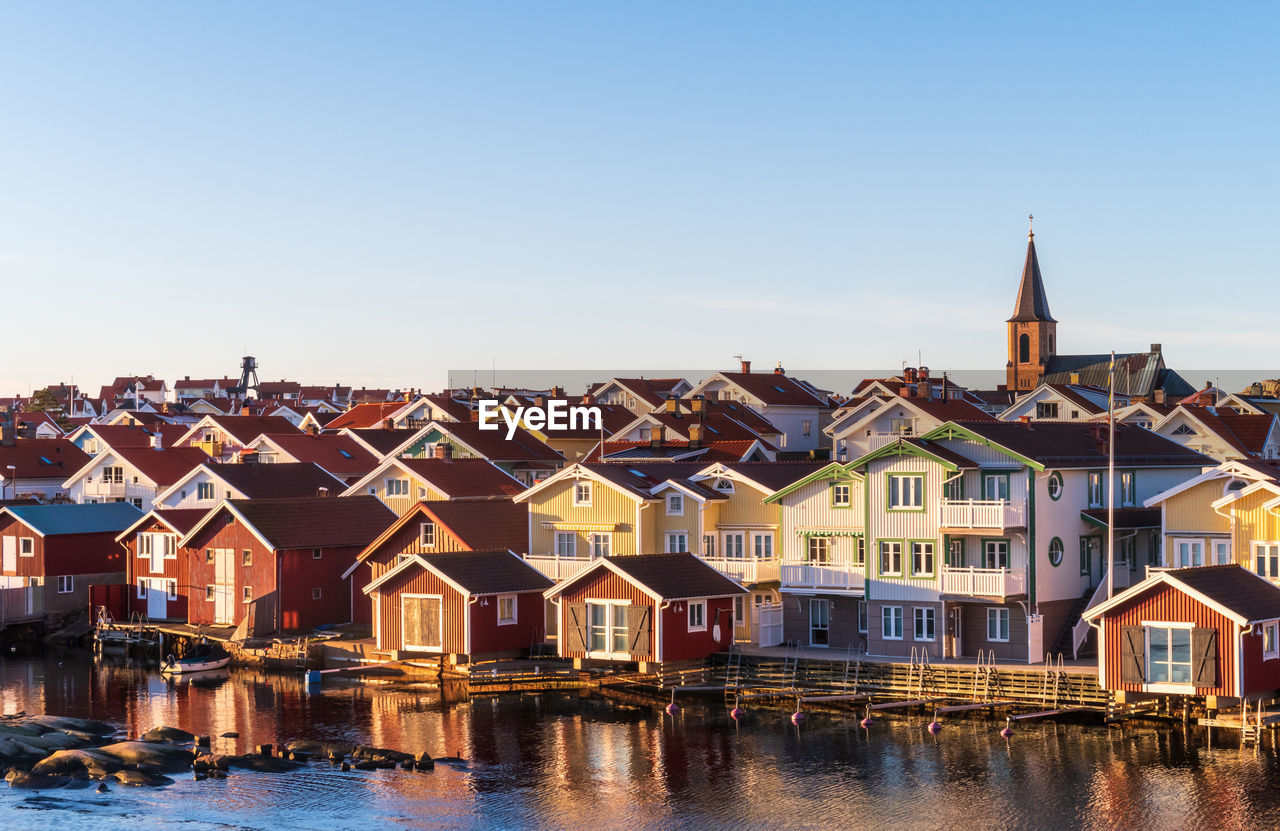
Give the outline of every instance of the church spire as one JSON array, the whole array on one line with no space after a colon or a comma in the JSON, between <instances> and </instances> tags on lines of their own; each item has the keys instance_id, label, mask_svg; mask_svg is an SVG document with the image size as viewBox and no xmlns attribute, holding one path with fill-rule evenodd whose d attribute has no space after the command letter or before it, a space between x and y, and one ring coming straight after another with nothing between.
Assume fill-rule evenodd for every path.
<instances>
[{"instance_id":1,"label":"church spire","mask_svg":"<svg viewBox=\"0 0 1280 831\"><path fill-rule=\"evenodd\" d=\"M1026 259L1013 315L1007 322L1029 322L1034 321L1057 322L1051 316L1038 262L1034 241L1033 215L1029 215L1028 245Z\"/></svg>"}]
</instances>

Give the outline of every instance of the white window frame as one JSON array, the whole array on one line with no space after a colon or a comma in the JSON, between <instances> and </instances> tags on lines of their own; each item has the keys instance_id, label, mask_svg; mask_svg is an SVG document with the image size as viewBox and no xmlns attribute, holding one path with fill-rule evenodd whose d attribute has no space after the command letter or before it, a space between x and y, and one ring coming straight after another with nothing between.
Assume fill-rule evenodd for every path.
<instances>
[{"instance_id":1,"label":"white window frame","mask_svg":"<svg viewBox=\"0 0 1280 831\"><path fill-rule=\"evenodd\" d=\"M1173 537L1169 549L1170 560L1165 565L1176 568L1200 566L1205 564L1205 543L1204 538ZM1185 544L1187 548L1188 555L1186 563L1182 562L1182 548Z\"/></svg>"},{"instance_id":2,"label":"white window frame","mask_svg":"<svg viewBox=\"0 0 1280 831\"><path fill-rule=\"evenodd\" d=\"M1250 567L1253 572L1269 580L1275 581L1280 580L1280 542L1274 541L1252 540L1250 546L1251 554ZM1260 561L1266 563L1270 568L1260 568Z\"/></svg>"},{"instance_id":3,"label":"white window frame","mask_svg":"<svg viewBox=\"0 0 1280 831\"><path fill-rule=\"evenodd\" d=\"M612 545L612 540L613 534L610 532L595 532L590 535L589 540L591 559L610 556L613 550Z\"/></svg>"},{"instance_id":4,"label":"white window frame","mask_svg":"<svg viewBox=\"0 0 1280 831\"><path fill-rule=\"evenodd\" d=\"M322 589L318 587L313 587L312 592L311 599L314 601L322 599Z\"/></svg>"},{"instance_id":5,"label":"white window frame","mask_svg":"<svg viewBox=\"0 0 1280 831\"><path fill-rule=\"evenodd\" d=\"M1091 508L1101 507L1105 507L1105 494L1103 486L1103 474L1098 471L1090 471L1086 473L1087 495L1087 506Z\"/></svg>"},{"instance_id":6,"label":"white window frame","mask_svg":"<svg viewBox=\"0 0 1280 831\"><path fill-rule=\"evenodd\" d=\"M665 532L664 536L666 553L682 553L688 551L688 532L681 530ZM680 544L680 540L683 540L683 544Z\"/></svg>"},{"instance_id":7,"label":"white window frame","mask_svg":"<svg viewBox=\"0 0 1280 831\"><path fill-rule=\"evenodd\" d=\"M420 524L420 530L419 541L421 546L425 548L435 548L437 543L436 535L437 527L435 521L427 521Z\"/></svg>"},{"instance_id":8,"label":"white window frame","mask_svg":"<svg viewBox=\"0 0 1280 831\"><path fill-rule=\"evenodd\" d=\"M684 516L684 495L679 493L669 493L666 498L666 515L671 516Z\"/></svg>"},{"instance_id":9,"label":"white window frame","mask_svg":"<svg viewBox=\"0 0 1280 831\"><path fill-rule=\"evenodd\" d=\"M707 603L704 599L697 601L688 601L686 612L688 632L703 632L707 630ZM697 622L695 622L695 608L697 611Z\"/></svg>"},{"instance_id":10,"label":"white window frame","mask_svg":"<svg viewBox=\"0 0 1280 831\"><path fill-rule=\"evenodd\" d=\"M137 580L137 599L141 600L146 599L148 586L148 582L145 578L139 577Z\"/></svg>"},{"instance_id":11,"label":"white window frame","mask_svg":"<svg viewBox=\"0 0 1280 831\"><path fill-rule=\"evenodd\" d=\"M1011 635L1011 620L1010 609L1003 607L987 607L987 642L1002 643L1010 643ZM995 623L994 636L993 635L993 622Z\"/></svg>"},{"instance_id":12,"label":"white window frame","mask_svg":"<svg viewBox=\"0 0 1280 831\"><path fill-rule=\"evenodd\" d=\"M1210 541L1214 552L1214 564L1224 565L1233 563L1232 544L1231 540L1225 540L1215 539Z\"/></svg>"},{"instance_id":13,"label":"white window frame","mask_svg":"<svg viewBox=\"0 0 1280 831\"><path fill-rule=\"evenodd\" d=\"M242 604L247 604L252 602L252 590L251 586L246 585L242 587Z\"/></svg>"},{"instance_id":14,"label":"white window frame","mask_svg":"<svg viewBox=\"0 0 1280 831\"><path fill-rule=\"evenodd\" d=\"M880 540L878 548L878 559L877 566L880 576L903 577L903 542L898 540ZM891 568L885 569L886 564L890 564ZM886 560L886 554L892 559Z\"/></svg>"},{"instance_id":15,"label":"white window frame","mask_svg":"<svg viewBox=\"0 0 1280 831\"><path fill-rule=\"evenodd\" d=\"M888 511L920 511L924 506L924 483L925 477L923 473L889 473L888 478ZM909 488L906 484L909 480L913 483Z\"/></svg>"},{"instance_id":16,"label":"white window frame","mask_svg":"<svg viewBox=\"0 0 1280 831\"><path fill-rule=\"evenodd\" d=\"M936 610L931 607L913 607L913 640L921 642L936 642ZM928 637L921 636L921 628L927 628Z\"/></svg>"},{"instance_id":17,"label":"white window frame","mask_svg":"<svg viewBox=\"0 0 1280 831\"><path fill-rule=\"evenodd\" d=\"M169 579L165 582L167 599L173 601L178 599L178 585L176 579Z\"/></svg>"},{"instance_id":18,"label":"white window frame","mask_svg":"<svg viewBox=\"0 0 1280 831\"><path fill-rule=\"evenodd\" d=\"M1143 666L1144 678L1149 679L1143 685L1143 691L1158 692L1187 693L1194 689L1195 658L1190 641L1188 645L1189 661L1187 665L1189 682L1175 682L1171 681L1151 682L1151 630L1156 628L1172 632L1173 630L1192 631L1196 626L1189 622L1141 621L1140 625L1144 628L1144 643ZM1169 658L1166 662L1171 670L1175 663L1172 659L1172 644L1170 641Z\"/></svg>"},{"instance_id":19,"label":"white window frame","mask_svg":"<svg viewBox=\"0 0 1280 831\"><path fill-rule=\"evenodd\" d=\"M594 599L588 598L583 601L586 607L587 647L586 657L593 659L616 660L627 660L632 656L626 650L625 638L629 635L626 621L621 624L624 641L624 652L614 652L613 647L619 626L616 622L617 608L631 606L630 601L613 599ZM603 650L591 650L594 634L591 619L591 606L600 606L605 608L604 640L607 648ZM651 654L656 654L656 642L651 640Z\"/></svg>"},{"instance_id":20,"label":"white window frame","mask_svg":"<svg viewBox=\"0 0 1280 831\"><path fill-rule=\"evenodd\" d=\"M497 614L497 625L501 626L510 625L515 625L518 621L518 595L514 594L500 595L496 598ZM503 607L504 603L510 603L510 617L503 617Z\"/></svg>"},{"instance_id":21,"label":"white window frame","mask_svg":"<svg viewBox=\"0 0 1280 831\"><path fill-rule=\"evenodd\" d=\"M831 501L832 507L852 507L852 486L848 483L837 483L832 486L832 497Z\"/></svg>"},{"instance_id":22,"label":"white window frame","mask_svg":"<svg viewBox=\"0 0 1280 831\"><path fill-rule=\"evenodd\" d=\"M752 544L751 550L754 559L758 561L772 561L774 557L773 536L772 532L764 532L751 534Z\"/></svg>"},{"instance_id":23,"label":"white window frame","mask_svg":"<svg viewBox=\"0 0 1280 831\"><path fill-rule=\"evenodd\" d=\"M734 599L733 614L735 627L740 627L746 625L746 614L747 598L742 595L736 595Z\"/></svg>"},{"instance_id":24,"label":"white window frame","mask_svg":"<svg viewBox=\"0 0 1280 831\"><path fill-rule=\"evenodd\" d=\"M34 537L18 537L18 541L19 557L35 557L34 546Z\"/></svg>"},{"instance_id":25,"label":"white window frame","mask_svg":"<svg viewBox=\"0 0 1280 831\"><path fill-rule=\"evenodd\" d=\"M882 606L882 640L900 641L904 640L904 633L903 606Z\"/></svg>"},{"instance_id":26,"label":"white window frame","mask_svg":"<svg viewBox=\"0 0 1280 831\"><path fill-rule=\"evenodd\" d=\"M1262 626L1263 650L1263 660L1272 660L1280 658L1280 621L1265 622Z\"/></svg>"},{"instance_id":27,"label":"white window frame","mask_svg":"<svg viewBox=\"0 0 1280 831\"><path fill-rule=\"evenodd\" d=\"M742 560L746 558L747 553L745 532L735 531L733 532L725 532L722 536L722 557L725 559Z\"/></svg>"},{"instance_id":28,"label":"white window frame","mask_svg":"<svg viewBox=\"0 0 1280 831\"><path fill-rule=\"evenodd\" d=\"M558 558L571 558L576 559L578 556L577 549L578 533L569 531L556 531L554 538L554 555Z\"/></svg>"},{"instance_id":29,"label":"white window frame","mask_svg":"<svg viewBox=\"0 0 1280 831\"><path fill-rule=\"evenodd\" d=\"M57 577L57 594L67 594L74 593L74 575L62 575Z\"/></svg>"},{"instance_id":30,"label":"white window frame","mask_svg":"<svg viewBox=\"0 0 1280 831\"><path fill-rule=\"evenodd\" d=\"M715 534L703 534L703 556L706 558L714 558L716 549L716 538Z\"/></svg>"},{"instance_id":31,"label":"white window frame","mask_svg":"<svg viewBox=\"0 0 1280 831\"><path fill-rule=\"evenodd\" d=\"M593 496L593 482L579 480L574 482L573 491L573 503L574 507L591 507Z\"/></svg>"},{"instance_id":32,"label":"white window frame","mask_svg":"<svg viewBox=\"0 0 1280 831\"><path fill-rule=\"evenodd\" d=\"M208 501L216 498L215 487L212 482L199 482L197 485L197 501Z\"/></svg>"},{"instance_id":33,"label":"white window frame","mask_svg":"<svg viewBox=\"0 0 1280 831\"><path fill-rule=\"evenodd\" d=\"M923 577L932 577L936 575L936 544L931 541L911 541L911 576L916 578ZM927 560L929 569L921 569L919 561Z\"/></svg>"},{"instance_id":34,"label":"white window frame","mask_svg":"<svg viewBox=\"0 0 1280 831\"><path fill-rule=\"evenodd\" d=\"M384 488L385 493L388 498L395 497L404 497L409 495L410 491L410 483L408 477L389 477L385 479Z\"/></svg>"}]
</instances>

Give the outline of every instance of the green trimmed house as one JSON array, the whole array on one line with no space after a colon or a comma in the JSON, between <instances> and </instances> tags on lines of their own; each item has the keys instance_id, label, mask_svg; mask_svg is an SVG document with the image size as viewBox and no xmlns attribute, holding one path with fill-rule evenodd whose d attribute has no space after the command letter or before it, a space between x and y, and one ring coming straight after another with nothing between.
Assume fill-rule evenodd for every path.
<instances>
[{"instance_id":1,"label":"green trimmed house","mask_svg":"<svg viewBox=\"0 0 1280 831\"><path fill-rule=\"evenodd\" d=\"M1107 433L1105 425L1062 422L1011 423L995 421L944 424L918 438L903 438L847 463L830 464L769 498L781 506L781 583L785 638L805 646L858 647L873 655L904 657L926 652L932 659L993 654L997 659L1040 662L1047 652L1072 652L1075 623L1105 575ZM1145 498L1198 474L1211 460L1141 428L1119 425L1116 432L1117 584L1126 586L1145 575L1145 565L1158 563L1159 517L1140 507Z\"/></svg>"}]
</instances>

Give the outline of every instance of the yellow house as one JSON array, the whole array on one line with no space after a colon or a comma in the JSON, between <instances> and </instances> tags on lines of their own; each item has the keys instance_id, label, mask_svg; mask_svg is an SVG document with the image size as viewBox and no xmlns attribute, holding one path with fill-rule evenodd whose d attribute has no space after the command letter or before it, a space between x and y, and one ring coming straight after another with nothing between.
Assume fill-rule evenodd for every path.
<instances>
[{"instance_id":1,"label":"yellow house","mask_svg":"<svg viewBox=\"0 0 1280 831\"><path fill-rule=\"evenodd\" d=\"M1259 461L1227 461L1145 501L1144 506L1161 510L1161 564L1164 568L1235 563L1254 569L1255 543L1261 547L1267 577L1278 577L1269 566L1267 541L1280 539L1280 526L1269 504L1280 500L1280 469Z\"/></svg>"},{"instance_id":2,"label":"yellow house","mask_svg":"<svg viewBox=\"0 0 1280 831\"><path fill-rule=\"evenodd\" d=\"M343 497L364 494L373 495L402 517L409 509L423 501L442 501L491 497L514 497L525 491L525 485L488 460L469 458L402 458L390 457L342 493Z\"/></svg>"}]
</instances>

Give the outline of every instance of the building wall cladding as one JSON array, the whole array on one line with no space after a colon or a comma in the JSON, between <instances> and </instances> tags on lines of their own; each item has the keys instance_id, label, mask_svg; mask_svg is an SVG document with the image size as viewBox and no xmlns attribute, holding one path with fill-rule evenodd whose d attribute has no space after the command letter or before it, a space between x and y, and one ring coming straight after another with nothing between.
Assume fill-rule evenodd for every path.
<instances>
[{"instance_id":1,"label":"building wall cladding","mask_svg":"<svg viewBox=\"0 0 1280 831\"><path fill-rule=\"evenodd\" d=\"M634 605L648 606L655 610L657 605L649 596L619 575L606 569L598 569L595 573L582 580L577 581L561 595L558 614L560 653L562 657L579 658L586 657L586 653L570 649L566 634L570 628L568 617L568 608L571 604L594 600L625 600ZM650 640L656 650L658 633L655 615L650 614L655 623L651 630ZM632 654L632 660L655 660L655 652L643 654Z\"/></svg>"},{"instance_id":2,"label":"building wall cladding","mask_svg":"<svg viewBox=\"0 0 1280 831\"><path fill-rule=\"evenodd\" d=\"M868 654L897 657L909 657L913 650L926 649L931 659L940 659L943 655L946 627L941 603L922 601L873 601L868 604ZM898 607L902 609L902 639L898 640L884 638L883 611L884 607ZM919 640L915 627L915 612L917 608L932 609L934 617L934 637L932 641Z\"/></svg>"},{"instance_id":3,"label":"building wall cladding","mask_svg":"<svg viewBox=\"0 0 1280 831\"><path fill-rule=\"evenodd\" d=\"M1138 692L1142 690L1142 684L1122 682L1121 631L1124 626L1140 626L1145 622L1192 623L1195 627L1217 629L1217 685L1210 688L1195 688L1196 694L1235 697L1237 693L1235 682L1235 625L1233 621L1171 586L1161 584L1118 609L1108 613L1104 622L1104 642L1105 678L1107 688Z\"/></svg>"},{"instance_id":4,"label":"building wall cladding","mask_svg":"<svg viewBox=\"0 0 1280 831\"><path fill-rule=\"evenodd\" d=\"M440 525L436 525L436 541L433 547L423 546L421 527L423 523L431 521L429 517L420 514L398 530L378 548L377 552L366 560L371 571L365 573L369 582L375 580L395 565L398 554L429 554L471 550L464 544ZM359 580L360 570L352 575Z\"/></svg>"},{"instance_id":5,"label":"building wall cladding","mask_svg":"<svg viewBox=\"0 0 1280 831\"><path fill-rule=\"evenodd\" d=\"M140 578L149 580L162 578L177 581L178 599L167 601L165 620L185 621L188 617L188 610L193 590L190 579L190 564L195 552L186 548L175 548L176 556L161 560L162 571L157 572L152 570L154 559L148 556L138 556L139 535L145 533L165 533L178 537L164 523L152 522L140 529L121 543L125 551L124 559L126 568L125 581L129 586L129 610L150 615L147 599L138 597L138 582ZM204 589L202 585L199 590L202 597Z\"/></svg>"},{"instance_id":6,"label":"building wall cladding","mask_svg":"<svg viewBox=\"0 0 1280 831\"><path fill-rule=\"evenodd\" d=\"M274 553L265 547L258 538L240 523L220 523L215 519L205 530L191 540L190 549L191 598L188 609L189 621L193 623L215 624L215 601L206 598L206 587L215 585L216 569L216 556L208 553L218 549L229 549L233 551L229 586L231 593L231 624L238 625L248 612L250 605L243 600L245 586L249 587L251 598L264 597L276 591L276 567ZM243 565L245 550L250 552L250 566ZM255 628L260 628L264 621L257 620Z\"/></svg>"},{"instance_id":7,"label":"building wall cladding","mask_svg":"<svg viewBox=\"0 0 1280 831\"><path fill-rule=\"evenodd\" d=\"M812 602L826 602L829 606L828 646L834 649L846 649L851 645L857 648L863 634L858 629L858 606L860 598L841 595L803 595L782 593L784 639L794 641L804 646L812 646L810 619Z\"/></svg>"},{"instance_id":8,"label":"building wall cladding","mask_svg":"<svg viewBox=\"0 0 1280 831\"><path fill-rule=\"evenodd\" d=\"M420 594L442 596L442 614L441 627L442 652L449 654L466 654L468 650L465 631L466 599L433 573L419 567L408 570L374 590L378 621L377 643L381 649L406 649L403 636L403 612L402 595Z\"/></svg>"}]
</instances>

